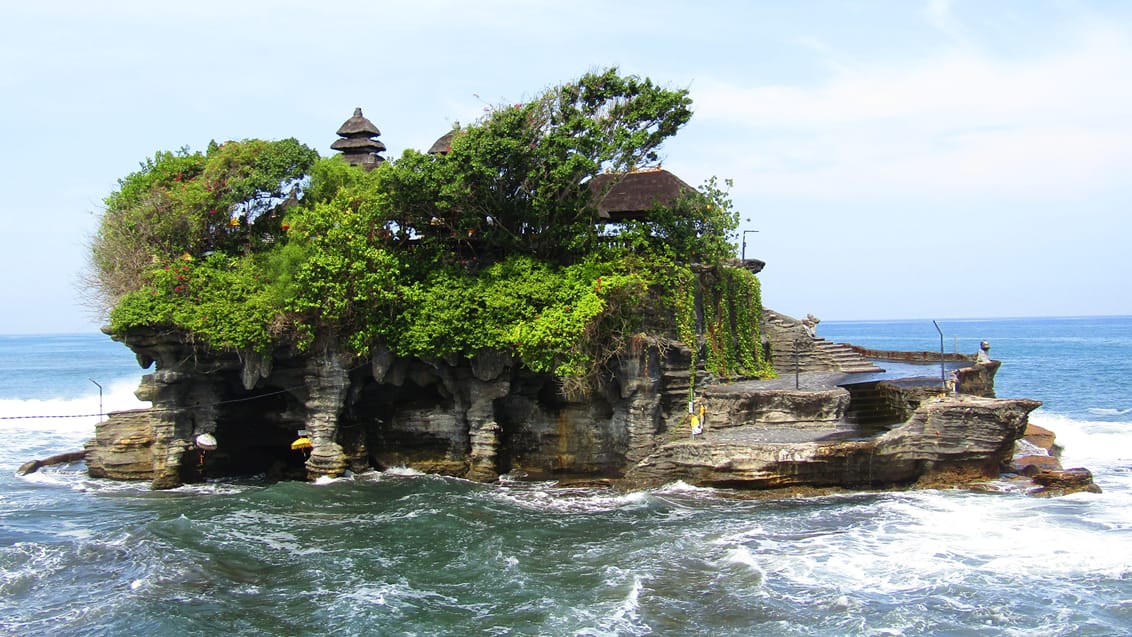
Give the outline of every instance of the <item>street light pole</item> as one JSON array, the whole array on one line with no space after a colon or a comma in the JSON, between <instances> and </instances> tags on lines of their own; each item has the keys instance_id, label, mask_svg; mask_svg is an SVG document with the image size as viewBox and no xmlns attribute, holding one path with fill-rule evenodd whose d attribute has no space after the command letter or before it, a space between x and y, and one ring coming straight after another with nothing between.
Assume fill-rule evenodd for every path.
<instances>
[{"instance_id":1,"label":"street light pole","mask_svg":"<svg viewBox=\"0 0 1132 637\"><path fill-rule=\"evenodd\" d=\"M746 236L749 233L757 233L759 230L743 230L742 235L741 260L745 262L745 251L747 243Z\"/></svg>"},{"instance_id":2,"label":"street light pole","mask_svg":"<svg viewBox=\"0 0 1132 637\"><path fill-rule=\"evenodd\" d=\"M944 346L944 336L942 331L937 322L934 319L932 322L940 337L940 365L941 383L942 387L946 389L945 355Z\"/></svg>"},{"instance_id":3,"label":"street light pole","mask_svg":"<svg viewBox=\"0 0 1132 637\"><path fill-rule=\"evenodd\" d=\"M103 386L96 381L92 378L88 378L88 380L97 386L99 390L99 422L102 423L103 409Z\"/></svg>"}]
</instances>

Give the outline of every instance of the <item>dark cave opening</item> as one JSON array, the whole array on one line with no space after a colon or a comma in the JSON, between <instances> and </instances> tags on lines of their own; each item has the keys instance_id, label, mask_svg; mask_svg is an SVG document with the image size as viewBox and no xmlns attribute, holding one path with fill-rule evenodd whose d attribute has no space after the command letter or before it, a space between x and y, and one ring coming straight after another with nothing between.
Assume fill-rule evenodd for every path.
<instances>
[{"instance_id":1,"label":"dark cave opening","mask_svg":"<svg viewBox=\"0 0 1132 637\"><path fill-rule=\"evenodd\" d=\"M371 378L362 384L354 400L350 401L340 420L338 441L348 449L365 447L369 466L380 470L399 465L414 457L433 457L448 454L452 448L452 430L431 414L453 412L453 402L436 382L421 384L412 379L407 379L400 385L378 383Z\"/></svg>"},{"instance_id":2,"label":"dark cave opening","mask_svg":"<svg viewBox=\"0 0 1132 637\"><path fill-rule=\"evenodd\" d=\"M303 406L296 398L276 387L263 387L223 401L217 406L215 436L218 444L216 449L207 451L194 448L186 452L182 460L182 479L187 482L199 482L206 479L265 475L271 481L307 479L305 463L309 450L292 450L291 446L304 426Z\"/></svg>"}]
</instances>

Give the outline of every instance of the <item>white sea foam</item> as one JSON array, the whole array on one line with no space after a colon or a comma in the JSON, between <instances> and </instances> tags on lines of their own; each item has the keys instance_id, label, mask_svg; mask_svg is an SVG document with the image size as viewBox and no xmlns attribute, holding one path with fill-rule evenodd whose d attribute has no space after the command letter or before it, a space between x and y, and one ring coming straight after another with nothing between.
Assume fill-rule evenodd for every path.
<instances>
[{"instance_id":1,"label":"white sea foam","mask_svg":"<svg viewBox=\"0 0 1132 637\"><path fill-rule=\"evenodd\" d=\"M1009 582L1064 580L1101 576L1124 578L1132 574L1127 556L1132 554L1132 503L1126 491L1100 496L1085 494L1050 500L1017 496L990 496L959 491L921 491L883 495L866 503L867 517L844 514L845 525L830 520L815 527L808 518L777 518L775 526L759 527L735 520L709 545L729 590L770 591L775 597L786 596L801 604L833 608L864 603L879 595L890 601L917 598L928 591L983 589L982 597L1010 597L1013 593L1002 586L1002 574L1010 573ZM745 581L739 569L760 575L758 580Z\"/></svg>"},{"instance_id":2,"label":"white sea foam","mask_svg":"<svg viewBox=\"0 0 1132 637\"><path fill-rule=\"evenodd\" d=\"M0 463L18 465L30 460L79 449L83 443L94 435L94 429L100 418L98 396L70 399L0 399L0 430L7 434L5 444L0 450ZM110 386L103 398L102 413L148 407L150 403L140 401L132 394L137 382L121 381Z\"/></svg>"},{"instance_id":3,"label":"white sea foam","mask_svg":"<svg viewBox=\"0 0 1132 637\"><path fill-rule=\"evenodd\" d=\"M681 480L666 484L655 490L654 493L661 494L694 494L713 495L718 494L718 490L710 487L698 487L687 483Z\"/></svg>"},{"instance_id":4,"label":"white sea foam","mask_svg":"<svg viewBox=\"0 0 1132 637\"><path fill-rule=\"evenodd\" d=\"M77 398L17 399L10 398L0 399L0 416L9 418L15 417L39 419L44 416L63 416L88 415L96 419L100 412L99 394L95 392L88 396ZM101 413L105 414L111 411L148 407L150 403L138 400L134 394L137 384L136 380L121 379L106 386L101 401Z\"/></svg>"},{"instance_id":5,"label":"white sea foam","mask_svg":"<svg viewBox=\"0 0 1132 637\"><path fill-rule=\"evenodd\" d=\"M275 512L268 512L249 510L243 510L230 513L217 522L219 531L227 541L232 541L246 547L253 546L260 547L267 555L305 556L324 553L324 548L304 544L289 528L291 521Z\"/></svg>"},{"instance_id":6,"label":"white sea foam","mask_svg":"<svg viewBox=\"0 0 1132 637\"><path fill-rule=\"evenodd\" d=\"M1013 456L1016 458L1030 456L1049 456L1049 452L1044 448L1034 444L1025 439L1020 439L1016 441Z\"/></svg>"},{"instance_id":7,"label":"white sea foam","mask_svg":"<svg viewBox=\"0 0 1132 637\"><path fill-rule=\"evenodd\" d=\"M1132 413L1132 408L1121 409L1109 408L1089 408L1088 411L1093 414L1104 416L1118 416Z\"/></svg>"},{"instance_id":8,"label":"white sea foam","mask_svg":"<svg viewBox=\"0 0 1132 637\"><path fill-rule=\"evenodd\" d=\"M1063 448L1062 463L1066 467L1082 465L1103 468L1118 466L1127 467L1132 460L1132 422L1110 421L1089 421L1079 420L1056 414L1045 414L1039 410L1030 416L1030 422L1050 430L1056 434L1056 442Z\"/></svg>"},{"instance_id":9,"label":"white sea foam","mask_svg":"<svg viewBox=\"0 0 1132 637\"><path fill-rule=\"evenodd\" d=\"M385 475L390 476L400 476L404 477L415 476L422 476L426 474L418 470L404 466L400 466L396 467L390 467L381 472Z\"/></svg>"},{"instance_id":10,"label":"white sea foam","mask_svg":"<svg viewBox=\"0 0 1132 637\"><path fill-rule=\"evenodd\" d=\"M85 477L85 471L81 476L78 472L70 471L62 472L58 470L50 470L43 469L20 477L27 483L60 487L73 487Z\"/></svg>"},{"instance_id":11,"label":"white sea foam","mask_svg":"<svg viewBox=\"0 0 1132 637\"><path fill-rule=\"evenodd\" d=\"M605 586L613 591L619 591L629 586L622 597L597 604L591 609L576 609L581 623L594 625L572 632L574 635L596 637L651 634L653 630L641 621L639 613L640 607L640 597L644 588L641 575L614 567L604 569Z\"/></svg>"},{"instance_id":12,"label":"white sea foam","mask_svg":"<svg viewBox=\"0 0 1132 637\"><path fill-rule=\"evenodd\" d=\"M632 509L648 506L650 495L645 492L613 493L603 489L554 487L552 483L524 483L517 486L502 486L489 492L491 497L521 508L536 510L572 513L601 512L628 508Z\"/></svg>"},{"instance_id":13,"label":"white sea foam","mask_svg":"<svg viewBox=\"0 0 1132 637\"><path fill-rule=\"evenodd\" d=\"M762 570L759 566L758 562L751 550L746 546L741 545L730 549L725 553L724 560L726 563L743 565L761 574Z\"/></svg>"},{"instance_id":14,"label":"white sea foam","mask_svg":"<svg viewBox=\"0 0 1132 637\"><path fill-rule=\"evenodd\" d=\"M170 491L180 493L190 493L200 495L233 495L261 488L257 481L261 481L265 478L264 474L243 477L241 481L227 478L209 480L205 482L184 484ZM148 489L148 481L143 483Z\"/></svg>"},{"instance_id":15,"label":"white sea foam","mask_svg":"<svg viewBox=\"0 0 1132 637\"><path fill-rule=\"evenodd\" d=\"M630 587L621 603L615 611L613 615L614 621L618 623L630 623L634 622L639 618L638 613L640 603L639 600L643 586L641 576L633 574L632 581Z\"/></svg>"}]
</instances>

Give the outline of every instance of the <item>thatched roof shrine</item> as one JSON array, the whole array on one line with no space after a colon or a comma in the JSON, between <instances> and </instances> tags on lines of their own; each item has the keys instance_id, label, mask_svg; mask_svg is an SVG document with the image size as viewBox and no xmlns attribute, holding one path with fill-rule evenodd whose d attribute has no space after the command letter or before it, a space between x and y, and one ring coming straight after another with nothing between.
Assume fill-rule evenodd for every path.
<instances>
[{"instance_id":1,"label":"thatched roof shrine","mask_svg":"<svg viewBox=\"0 0 1132 637\"><path fill-rule=\"evenodd\" d=\"M352 117L345 121L336 133L342 138L337 140L330 147L343 153L343 158L351 164L371 168L375 167L385 159L378 154L386 150L385 144L375 138L380 136L380 131L372 122L363 116L361 108L356 108Z\"/></svg>"},{"instance_id":2,"label":"thatched roof shrine","mask_svg":"<svg viewBox=\"0 0 1132 637\"><path fill-rule=\"evenodd\" d=\"M598 222L603 223L616 223L627 220L643 220L648 218L649 211L656 205L669 206L682 195L697 190L667 170L657 168L626 173L608 173L595 176L586 183L593 194L600 202L598 206ZM460 132L459 125L437 139L428 150L428 154L445 155L452 151L451 143Z\"/></svg>"},{"instance_id":3,"label":"thatched roof shrine","mask_svg":"<svg viewBox=\"0 0 1132 637\"><path fill-rule=\"evenodd\" d=\"M456 135L460 132L458 127L453 129L436 140L432 146L427 150L428 154L443 155L451 151L451 144Z\"/></svg>"},{"instance_id":4,"label":"thatched roof shrine","mask_svg":"<svg viewBox=\"0 0 1132 637\"><path fill-rule=\"evenodd\" d=\"M622 174L603 174L593 177L587 184L596 197L600 197L598 208L599 220L606 223L615 223L627 220L642 220L648 218L648 211L656 205L669 206L682 195L696 190L674 174L662 169L654 169Z\"/></svg>"}]
</instances>

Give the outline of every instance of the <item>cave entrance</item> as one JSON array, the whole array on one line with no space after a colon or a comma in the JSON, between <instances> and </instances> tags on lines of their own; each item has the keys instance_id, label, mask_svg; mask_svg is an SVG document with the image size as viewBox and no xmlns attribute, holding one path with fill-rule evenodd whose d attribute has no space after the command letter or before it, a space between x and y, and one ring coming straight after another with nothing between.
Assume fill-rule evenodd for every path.
<instances>
[{"instance_id":1,"label":"cave entrance","mask_svg":"<svg viewBox=\"0 0 1132 637\"><path fill-rule=\"evenodd\" d=\"M188 451L182 462L182 476L185 482L198 482L204 479L264 475L270 480L305 480L307 451L291 449L291 443L299 437L299 431L304 428L302 405L288 393L274 387L264 387L223 402L217 408L216 426L214 435L218 443L217 449L205 452L195 449Z\"/></svg>"},{"instance_id":2,"label":"cave entrance","mask_svg":"<svg viewBox=\"0 0 1132 637\"><path fill-rule=\"evenodd\" d=\"M410 466L421 463L432 465L456 453L463 454L467 445L467 431L458 431L452 426L458 424L455 418L437 415L452 413L452 400L446 396L438 382L427 382L427 376L406 379L399 385L375 382L371 378L364 384L340 420L338 440L347 451L347 455L361 456L356 452L365 449L364 456L370 467L382 470L397 466ZM416 380L426 380L423 385Z\"/></svg>"}]
</instances>

